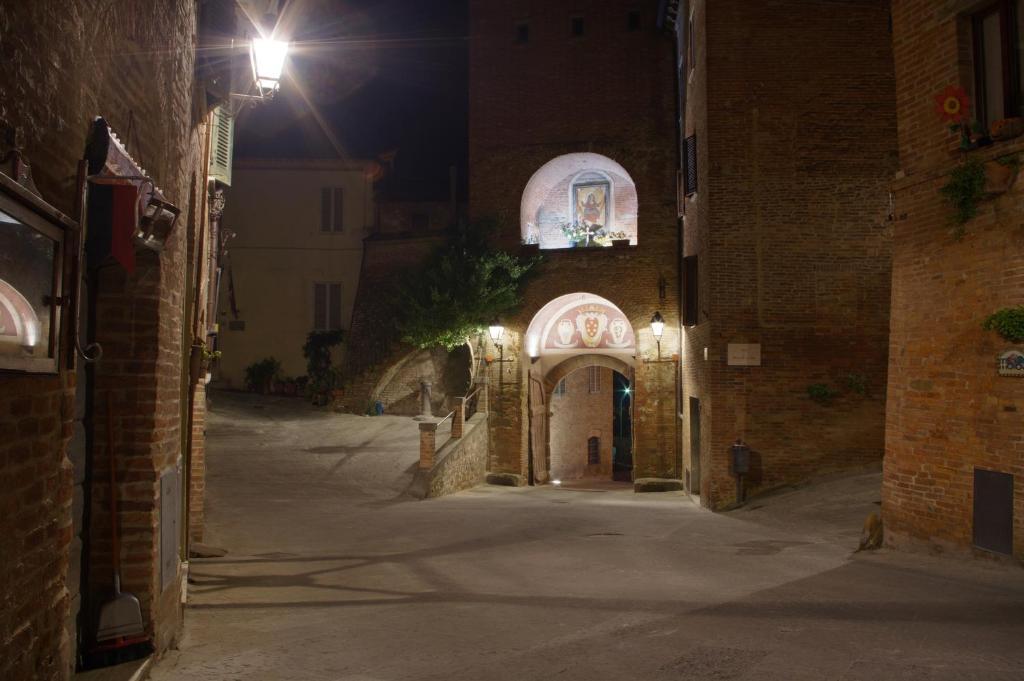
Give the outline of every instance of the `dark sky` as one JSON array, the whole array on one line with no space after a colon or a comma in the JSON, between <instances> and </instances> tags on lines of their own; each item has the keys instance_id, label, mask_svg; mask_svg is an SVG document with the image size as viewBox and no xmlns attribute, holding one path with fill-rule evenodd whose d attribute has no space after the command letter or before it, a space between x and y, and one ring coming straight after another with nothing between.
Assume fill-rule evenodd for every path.
<instances>
[{"instance_id":1,"label":"dark sky","mask_svg":"<svg viewBox=\"0 0 1024 681\"><path fill-rule=\"evenodd\" d=\"M239 116L236 132L236 157L244 157L377 159L389 152L397 152L387 185L396 197L410 199L448 198L449 166L458 166L461 194L465 189L467 104L466 27L466 0L292 0L281 19L281 28L294 43L280 91L273 101L245 109Z\"/></svg>"}]
</instances>

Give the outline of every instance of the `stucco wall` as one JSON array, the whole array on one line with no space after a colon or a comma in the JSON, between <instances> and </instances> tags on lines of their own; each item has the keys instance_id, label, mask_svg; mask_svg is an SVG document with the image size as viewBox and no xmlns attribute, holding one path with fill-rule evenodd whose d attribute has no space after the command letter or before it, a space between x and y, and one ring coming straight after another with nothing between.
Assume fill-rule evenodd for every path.
<instances>
[{"instance_id":1,"label":"stucco wall","mask_svg":"<svg viewBox=\"0 0 1024 681\"><path fill-rule=\"evenodd\" d=\"M364 238L373 220L372 187L360 164L322 161L249 161L240 162L234 170L232 184L221 227L238 235L229 241L218 311L220 359L215 377L218 384L233 388L243 388L245 367L271 355L281 362L284 376L293 377L307 374L302 347L314 324L313 290L316 282L342 283L342 329L349 329L358 280ZM321 188L343 187L344 231L321 233ZM233 283L237 316L232 309L229 293L228 269ZM341 363L344 346L335 354L335 364Z\"/></svg>"}]
</instances>

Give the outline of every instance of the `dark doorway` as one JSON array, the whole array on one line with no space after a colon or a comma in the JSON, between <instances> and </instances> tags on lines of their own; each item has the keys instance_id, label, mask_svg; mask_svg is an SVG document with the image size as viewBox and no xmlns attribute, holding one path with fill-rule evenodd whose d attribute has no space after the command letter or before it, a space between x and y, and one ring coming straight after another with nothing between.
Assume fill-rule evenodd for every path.
<instances>
[{"instance_id":1,"label":"dark doorway","mask_svg":"<svg viewBox=\"0 0 1024 681\"><path fill-rule=\"evenodd\" d=\"M974 475L973 536L973 544L979 548L1011 556L1013 545L1013 476L1006 473L975 468Z\"/></svg>"},{"instance_id":2,"label":"dark doorway","mask_svg":"<svg viewBox=\"0 0 1024 681\"><path fill-rule=\"evenodd\" d=\"M629 380L619 372L614 372L612 397L613 401L613 480L618 481L631 482L633 478L632 433L632 420L631 416L632 398L632 390Z\"/></svg>"},{"instance_id":3,"label":"dark doorway","mask_svg":"<svg viewBox=\"0 0 1024 681\"><path fill-rule=\"evenodd\" d=\"M700 399L695 397L689 397L690 455L690 463L688 479L688 492L700 494L701 476L700 460L701 444L700 419Z\"/></svg>"}]
</instances>

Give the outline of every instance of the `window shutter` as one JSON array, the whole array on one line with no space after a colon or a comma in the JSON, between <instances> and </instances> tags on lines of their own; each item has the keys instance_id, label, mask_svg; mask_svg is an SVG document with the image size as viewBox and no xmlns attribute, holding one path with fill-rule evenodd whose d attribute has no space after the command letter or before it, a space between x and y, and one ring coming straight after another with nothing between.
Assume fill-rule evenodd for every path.
<instances>
[{"instance_id":1,"label":"window shutter","mask_svg":"<svg viewBox=\"0 0 1024 681\"><path fill-rule=\"evenodd\" d=\"M325 330L327 325L327 285L318 283L314 285L314 330Z\"/></svg>"},{"instance_id":2,"label":"window shutter","mask_svg":"<svg viewBox=\"0 0 1024 681\"><path fill-rule=\"evenodd\" d=\"M332 219L331 215L332 203L332 193L330 188L321 188L321 217L320 232L328 232L332 231Z\"/></svg>"},{"instance_id":3,"label":"window shutter","mask_svg":"<svg viewBox=\"0 0 1024 681\"><path fill-rule=\"evenodd\" d=\"M600 439L597 437L590 437L588 440L588 465L596 465L600 464Z\"/></svg>"},{"instance_id":4,"label":"window shutter","mask_svg":"<svg viewBox=\"0 0 1024 681\"><path fill-rule=\"evenodd\" d=\"M217 107L213 113L211 128L211 148L209 172L208 177L230 187L232 179L232 166L234 119L230 112L223 107Z\"/></svg>"},{"instance_id":5,"label":"window shutter","mask_svg":"<svg viewBox=\"0 0 1024 681\"><path fill-rule=\"evenodd\" d=\"M589 391L591 394L600 393L601 389L600 380L600 367L592 366L589 369Z\"/></svg>"},{"instance_id":6,"label":"window shutter","mask_svg":"<svg viewBox=\"0 0 1024 681\"><path fill-rule=\"evenodd\" d=\"M697 140L696 135L692 135L686 138L685 145L685 154L686 196L691 196L696 193L698 188L697 177Z\"/></svg>"},{"instance_id":7,"label":"window shutter","mask_svg":"<svg viewBox=\"0 0 1024 681\"><path fill-rule=\"evenodd\" d=\"M343 229L344 214L343 209L343 189L339 187L333 189L333 220L332 224L334 232L341 232Z\"/></svg>"},{"instance_id":8,"label":"window shutter","mask_svg":"<svg viewBox=\"0 0 1024 681\"><path fill-rule=\"evenodd\" d=\"M329 324L328 329L335 330L341 329L341 285L333 283L329 285Z\"/></svg>"},{"instance_id":9,"label":"window shutter","mask_svg":"<svg viewBox=\"0 0 1024 681\"><path fill-rule=\"evenodd\" d=\"M683 283L684 287L684 306L683 313L684 325L689 326L694 326L699 323L698 274L698 260L696 255L684 257L683 262L684 271L683 274L684 279Z\"/></svg>"}]
</instances>

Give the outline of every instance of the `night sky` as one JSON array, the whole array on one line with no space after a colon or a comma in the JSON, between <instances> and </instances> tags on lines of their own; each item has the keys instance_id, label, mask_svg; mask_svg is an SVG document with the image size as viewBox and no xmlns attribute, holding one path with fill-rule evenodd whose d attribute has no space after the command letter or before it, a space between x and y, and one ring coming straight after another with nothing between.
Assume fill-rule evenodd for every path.
<instances>
[{"instance_id":1,"label":"night sky","mask_svg":"<svg viewBox=\"0 0 1024 681\"><path fill-rule=\"evenodd\" d=\"M410 200L448 198L449 166L458 166L461 195L465 192L467 104L466 27L466 0L292 0L281 19L281 30L294 43L280 91L273 101L245 109L239 116L236 132L236 157L379 159L395 151L393 170L385 186L390 197Z\"/></svg>"}]
</instances>

